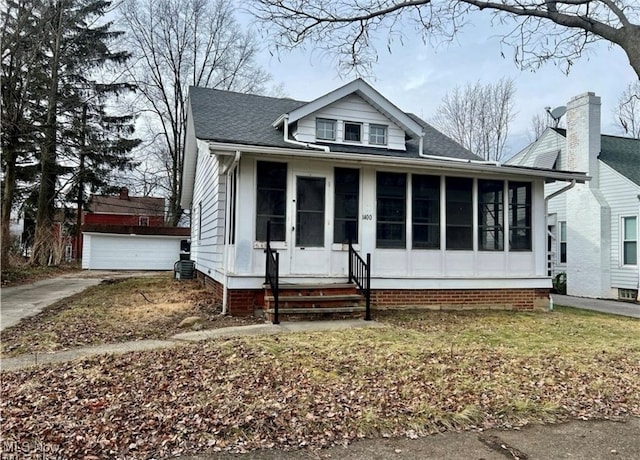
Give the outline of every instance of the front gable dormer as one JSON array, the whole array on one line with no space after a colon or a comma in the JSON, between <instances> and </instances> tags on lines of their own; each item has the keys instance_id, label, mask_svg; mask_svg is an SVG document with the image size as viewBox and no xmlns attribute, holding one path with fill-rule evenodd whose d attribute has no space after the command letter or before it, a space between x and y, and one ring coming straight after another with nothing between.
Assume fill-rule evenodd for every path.
<instances>
[{"instance_id":1,"label":"front gable dormer","mask_svg":"<svg viewBox=\"0 0 640 460\"><path fill-rule=\"evenodd\" d=\"M406 139L422 139L424 127L400 110L360 78L342 87L279 117L272 125L279 128L285 124L292 140L305 143L336 144L350 146L361 146L402 151L406 150Z\"/></svg>"}]
</instances>

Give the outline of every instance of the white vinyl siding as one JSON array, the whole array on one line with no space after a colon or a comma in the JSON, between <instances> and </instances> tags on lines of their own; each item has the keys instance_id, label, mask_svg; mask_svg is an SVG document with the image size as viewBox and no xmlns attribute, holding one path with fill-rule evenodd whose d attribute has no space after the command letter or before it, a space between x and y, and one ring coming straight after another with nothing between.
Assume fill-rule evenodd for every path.
<instances>
[{"instance_id":1,"label":"white vinyl siding","mask_svg":"<svg viewBox=\"0 0 640 460\"><path fill-rule=\"evenodd\" d=\"M385 116L357 95L350 95L332 104L313 114L298 121L295 133L296 140L304 142L314 142L318 140L325 140L316 138L317 130L316 119L336 120L336 129L335 142L374 146L381 148L387 148L397 150L406 150L405 141L405 133L403 129L395 124ZM387 126L387 145L371 144L369 140L369 127L371 124ZM361 142L344 141L344 122L362 123Z\"/></svg>"},{"instance_id":2,"label":"white vinyl siding","mask_svg":"<svg viewBox=\"0 0 640 460\"><path fill-rule=\"evenodd\" d=\"M194 209L197 221L192 223L192 236L191 259L195 261L197 270L211 276L214 271L222 268L224 249L224 243L226 188L226 176L222 173L220 162L217 156L210 154L208 148L200 147L198 151L197 166L193 196L193 203L197 203Z\"/></svg>"},{"instance_id":3,"label":"white vinyl siding","mask_svg":"<svg viewBox=\"0 0 640 460\"><path fill-rule=\"evenodd\" d=\"M600 188L611 208L611 284L613 288L637 289L640 274L637 266L623 266L622 261L621 246L622 237L622 216L634 216L640 214L640 202L637 197L640 193L640 186L632 182L605 164L600 161Z\"/></svg>"}]
</instances>

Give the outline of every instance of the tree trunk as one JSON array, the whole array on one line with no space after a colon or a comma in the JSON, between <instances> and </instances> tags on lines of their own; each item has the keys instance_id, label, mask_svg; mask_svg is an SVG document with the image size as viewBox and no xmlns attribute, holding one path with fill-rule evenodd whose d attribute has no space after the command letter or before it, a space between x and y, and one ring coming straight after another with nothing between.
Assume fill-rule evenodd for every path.
<instances>
[{"instance_id":1,"label":"tree trunk","mask_svg":"<svg viewBox=\"0 0 640 460\"><path fill-rule=\"evenodd\" d=\"M639 81L640 79L640 26L632 25L625 31L622 46L627 55L630 64L638 76Z\"/></svg>"},{"instance_id":2,"label":"tree trunk","mask_svg":"<svg viewBox=\"0 0 640 460\"><path fill-rule=\"evenodd\" d=\"M2 198L1 223L1 266L6 268L9 264L9 255L11 246L10 223L11 212L15 195L16 179L16 168L17 154L14 149L9 147L5 149L6 161L4 183Z\"/></svg>"},{"instance_id":3,"label":"tree trunk","mask_svg":"<svg viewBox=\"0 0 640 460\"><path fill-rule=\"evenodd\" d=\"M56 11L50 26L53 30L53 36L51 64L51 76L49 82L49 89L44 136L41 149L40 168L41 173L36 218L36 228L31 259L31 264L46 265L53 259L55 244L55 237L53 228L55 211L55 201L57 174L57 109L59 77L59 69L62 33L62 5L56 5Z\"/></svg>"}]
</instances>

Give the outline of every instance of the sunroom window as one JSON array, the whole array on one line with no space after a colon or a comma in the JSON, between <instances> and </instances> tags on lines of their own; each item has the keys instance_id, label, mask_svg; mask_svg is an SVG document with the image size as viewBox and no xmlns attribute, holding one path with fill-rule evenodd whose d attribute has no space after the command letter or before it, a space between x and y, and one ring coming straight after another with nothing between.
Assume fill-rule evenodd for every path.
<instances>
[{"instance_id":1,"label":"sunroom window","mask_svg":"<svg viewBox=\"0 0 640 460\"><path fill-rule=\"evenodd\" d=\"M504 182L492 180L478 180L478 227L479 249L487 251L502 251L504 248L504 232L503 228L504 220Z\"/></svg>"},{"instance_id":2,"label":"sunroom window","mask_svg":"<svg viewBox=\"0 0 640 460\"><path fill-rule=\"evenodd\" d=\"M357 243L358 239L358 221L359 199L359 170L347 168L335 168L334 173L335 190L334 209L334 243L346 243L351 239L352 243Z\"/></svg>"},{"instance_id":3,"label":"sunroom window","mask_svg":"<svg viewBox=\"0 0 640 460\"><path fill-rule=\"evenodd\" d=\"M406 174L400 173L378 172L376 184L377 198L376 248L406 248Z\"/></svg>"},{"instance_id":4,"label":"sunroom window","mask_svg":"<svg viewBox=\"0 0 640 460\"><path fill-rule=\"evenodd\" d=\"M515 182L509 182L508 186L509 192L509 233L510 251L531 251L532 247L532 243L531 226L532 222L531 217L531 183Z\"/></svg>"},{"instance_id":5,"label":"sunroom window","mask_svg":"<svg viewBox=\"0 0 640 460\"><path fill-rule=\"evenodd\" d=\"M256 222L256 241L266 241L267 229L267 222L271 221L271 237L272 241L285 241L286 199L287 163L282 163L258 161L257 166Z\"/></svg>"},{"instance_id":6,"label":"sunroom window","mask_svg":"<svg viewBox=\"0 0 640 460\"><path fill-rule=\"evenodd\" d=\"M451 250L473 250L473 196L472 192L473 180L468 178L464 178L446 177L446 249Z\"/></svg>"},{"instance_id":7,"label":"sunroom window","mask_svg":"<svg viewBox=\"0 0 640 460\"><path fill-rule=\"evenodd\" d=\"M440 177L414 174L412 178L412 247L416 249L438 249L440 246Z\"/></svg>"}]
</instances>

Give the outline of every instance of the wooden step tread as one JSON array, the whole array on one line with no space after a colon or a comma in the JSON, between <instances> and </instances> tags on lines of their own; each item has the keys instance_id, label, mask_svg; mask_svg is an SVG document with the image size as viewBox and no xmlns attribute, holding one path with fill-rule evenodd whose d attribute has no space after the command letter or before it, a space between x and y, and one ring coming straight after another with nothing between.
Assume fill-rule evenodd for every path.
<instances>
[{"instance_id":1,"label":"wooden step tread","mask_svg":"<svg viewBox=\"0 0 640 460\"><path fill-rule=\"evenodd\" d=\"M347 307L331 307L323 308L325 307L309 308L279 308L278 310L279 314L309 314L332 313L348 313L365 312L366 308L358 306L351 306ZM266 309L265 312L269 314L275 313L275 309Z\"/></svg>"},{"instance_id":2,"label":"wooden step tread","mask_svg":"<svg viewBox=\"0 0 640 460\"><path fill-rule=\"evenodd\" d=\"M356 288L357 286L353 283L287 283L279 283L279 290L311 290L315 289L320 290L325 289L329 290L334 289L341 289ZM263 284L263 288L271 290L269 283Z\"/></svg>"},{"instance_id":3,"label":"wooden step tread","mask_svg":"<svg viewBox=\"0 0 640 460\"><path fill-rule=\"evenodd\" d=\"M316 301L320 302L324 301L328 302L335 301L358 301L362 299L362 296L357 294L344 294L340 295L295 295L279 296L279 302L305 302ZM265 300L274 301L274 296L265 296Z\"/></svg>"}]
</instances>

